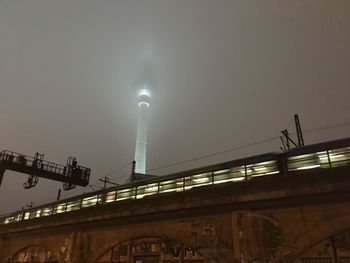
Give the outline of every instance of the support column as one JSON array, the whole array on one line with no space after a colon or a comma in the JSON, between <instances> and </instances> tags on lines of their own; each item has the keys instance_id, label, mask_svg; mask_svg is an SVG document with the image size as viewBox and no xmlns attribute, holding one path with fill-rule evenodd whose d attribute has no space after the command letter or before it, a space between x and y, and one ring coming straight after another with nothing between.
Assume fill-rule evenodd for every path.
<instances>
[{"instance_id":1,"label":"support column","mask_svg":"<svg viewBox=\"0 0 350 263\"><path fill-rule=\"evenodd\" d=\"M79 263L80 261L81 256L80 249L81 244L82 232L81 230L77 230L79 231L75 231L72 235L72 244L71 259L70 263Z\"/></svg>"},{"instance_id":2,"label":"support column","mask_svg":"<svg viewBox=\"0 0 350 263\"><path fill-rule=\"evenodd\" d=\"M241 214L239 213L232 213L232 230L233 250L234 262L240 262L241 260L241 236L242 232L241 221Z\"/></svg>"},{"instance_id":3,"label":"support column","mask_svg":"<svg viewBox=\"0 0 350 263\"><path fill-rule=\"evenodd\" d=\"M72 239L72 246L71 259L70 263L82 263L87 262L89 261L87 260L91 258L90 251L90 239L85 236L84 238L84 235L82 231L83 230L79 230L75 232L74 233Z\"/></svg>"}]
</instances>

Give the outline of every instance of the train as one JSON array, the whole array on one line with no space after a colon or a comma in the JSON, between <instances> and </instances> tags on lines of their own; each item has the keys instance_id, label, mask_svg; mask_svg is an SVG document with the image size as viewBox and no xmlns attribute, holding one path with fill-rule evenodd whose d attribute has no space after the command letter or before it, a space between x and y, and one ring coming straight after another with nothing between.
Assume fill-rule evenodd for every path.
<instances>
[{"instance_id":1,"label":"train","mask_svg":"<svg viewBox=\"0 0 350 263\"><path fill-rule=\"evenodd\" d=\"M136 200L141 199L147 196L158 196L160 199L162 195L175 194L180 192L189 191L198 187L209 187L214 185L243 182L248 182L259 178L275 176L292 176L297 174L301 174L320 171L326 169L332 169L345 166L350 166L350 138L336 140L295 148L287 152L279 153L267 153L250 157L207 166L186 171L158 177L136 181L113 187L76 196L66 199L8 214L0 217L0 225L20 222L69 212L96 206L106 206L129 200Z\"/></svg>"}]
</instances>

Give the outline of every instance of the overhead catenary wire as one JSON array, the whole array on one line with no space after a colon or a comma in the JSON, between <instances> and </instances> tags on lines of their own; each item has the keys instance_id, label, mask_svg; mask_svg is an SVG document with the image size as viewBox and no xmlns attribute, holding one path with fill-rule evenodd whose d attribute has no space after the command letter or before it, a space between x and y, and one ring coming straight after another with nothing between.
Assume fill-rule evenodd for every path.
<instances>
[{"instance_id":1,"label":"overhead catenary wire","mask_svg":"<svg viewBox=\"0 0 350 263\"><path fill-rule=\"evenodd\" d=\"M275 136L277 137L273 137L247 144L234 147L224 150L211 153L201 156L186 160L173 163L151 169L147 171L154 171L175 166L180 165L187 163L204 159L222 154L235 151L249 147L269 142L276 140L279 140L280 136ZM315 128L309 129L302 131L305 133L310 133L318 131L337 128L346 126L350 125L350 122L341 123ZM132 162L130 162L109 172L104 175L107 177L126 168L132 164ZM48 201L55 200L54 198L50 199L56 195L50 195L50 198L43 199L39 199L32 201L35 203L43 203L44 201ZM85 188L76 189L70 192L75 194L82 192L92 192L90 191L86 191ZM98 183L90 184L93 187L100 187L101 182L96 182ZM125 178L131 175L128 174L118 178ZM295 132L291 132L290 134L295 134ZM114 176L110 178L115 178L118 176Z\"/></svg>"},{"instance_id":2,"label":"overhead catenary wire","mask_svg":"<svg viewBox=\"0 0 350 263\"><path fill-rule=\"evenodd\" d=\"M180 165L187 163L204 159L218 155L226 153L235 151L249 147L269 142L276 140L279 140L279 136L275 136L277 137L273 137L255 142L230 148L225 150L220 151L211 153L201 156L186 160L173 163L158 167L147 170L150 172L175 166ZM311 133L317 131L336 128L345 126L350 125L350 122L343 122L345 123L341 123L325 126L304 130L304 133ZM109 172L104 175L107 176L107 177L127 167L131 166L132 162L130 162ZM89 184L93 187L102 187L98 184L103 184L100 182L98 182L94 184ZM123 176L120 178L125 178L129 176L129 174L127 174ZM77 192L82 192L86 190L84 189L76 189L80 191ZM295 134L295 132L291 132L290 134ZM118 176L114 176L110 178L115 178Z\"/></svg>"},{"instance_id":3,"label":"overhead catenary wire","mask_svg":"<svg viewBox=\"0 0 350 263\"><path fill-rule=\"evenodd\" d=\"M335 124L321 127L309 129L302 131L305 133L309 133L317 131L325 130L330 129L342 127L350 125L350 122L345 122L343 123ZM295 134L295 132L294 132L290 134Z\"/></svg>"},{"instance_id":4,"label":"overhead catenary wire","mask_svg":"<svg viewBox=\"0 0 350 263\"><path fill-rule=\"evenodd\" d=\"M253 146L276 140L279 139L279 136L275 136L277 137L273 137L263 140L252 143L247 144L239 146L224 150L216 152L194 158L186 160L173 163L159 167L150 169L149 171L154 171L158 170L175 166L191 162L208 158L214 156L234 151L252 146Z\"/></svg>"},{"instance_id":5,"label":"overhead catenary wire","mask_svg":"<svg viewBox=\"0 0 350 263\"><path fill-rule=\"evenodd\" d=\"M132 165L132 162L130 162L124 165L109 172L102 177L102 178L104 177L108 177L113 174L122 170ZM114 176L110 178L114 178L117 176Z\"/></svg>"},{"instance_id":6,"label":"overhead catenary wire","mask_svg":"<svg viewBox=\"0 0 350 263\"><path fill-rule=\"evenodd\" d=\"M190 159L173 163L158 167L147 170L150 172L158 170L175 166L180 165L191 162L204 159L218 155L225 153L231 152L245 148L257 145L276 140L278 139L279 141L280 137L279 136L273 137L263 140L252 143L247 144L235 147L221 151L215 152L205 155ZM330 129L350 125L350 122L346 122L342 123L336 124L315 128L314 128L302 131L305 133L311 133L316 131ZM296 132L292 132L289 134L296 134Z\"/></svg>"},{"instance_id":7,"label":"overhead catenary wire","mask_svg":"<svg viewBox=\"0 0 350 263\"><path fill-rule=\"evenodd\" d=\"M45 195L44 200L41 196L41 198L38 198L32 201L34 205L39 204L40 204L51 201L56 201L57 194L51 194L46 196ZM68 193L70 196L82 193L86 193L94 191L98 191L96 190L95 190L84 188L80 188L69 191ZM132 162L130 162L109 172L104 175L108 177L110 175L122 170L123 169L128 167L131 166ZM94 187L98 187L102 189L104 188L100 186L101 182L97 181L97 182L87 185L93 188ZM126 178L131 175L126 174L126 175L121 176L120 178ZM113 178L117 177L118 176L114 176Z\"/></svg>"}]
</instances>

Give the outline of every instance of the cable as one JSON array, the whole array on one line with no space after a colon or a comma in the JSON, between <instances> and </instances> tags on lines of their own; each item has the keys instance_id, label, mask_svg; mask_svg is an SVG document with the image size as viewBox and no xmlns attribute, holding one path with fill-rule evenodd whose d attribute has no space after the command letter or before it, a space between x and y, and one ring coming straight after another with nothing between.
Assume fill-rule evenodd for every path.
<instances>
[{"instance_id":1,"label":"cable","mask_svg":"<svg viewBox=\"0 0 350 263\"><path fill-rule=\"evenodd\" d=\"M183 164L207 158L225 153L234 151L253 146L261 144L272 141L281 138L278 136L263 140L248 144L235 147L221 151L216 152L201 156L195 158L182 161L169 164L159 167L153 168L147 171L154 171ZM350 125L350 121L342 123L331 125L305 130L304 129L304 133L311 133L317 131L335 128ZM132 163L131 161L125 165L109 172L103 177L107 177L131 165ZM35 203L41 203L47 200L53 200L54 195L50 195L50 199L48 198L41 201L38 199L32 202ZM85 189L76 189L68 193L77 193L82 192L87 190ZM102 187L97 184L102 184L102 182L98 182L94 184L89 184L93 187ZM126 175L121 177L122 179L130 175ZM290 121L288 125L286 126L290 126L291 121ZM110 178L115 178L118 176L114 176ZM297 134L293 132L289 134Z\"/></svg>"},{"instance_id":2,"label":"cable","mask_svg":"<svg viewBox=\"0 0 350 263\"><path fill-rule=\"evenodd\" d=\"M179 165L182 164L198 160L203 159L217 155L229 152L238 150L244 148L256 145L265 143L271 141L275 141L273 140L279 139L279 136L275 137L273 137L263 140L248 144L228 149L222 151L216 152L201 156L191 159L178 162L166 165L148 170L149 171L153 171L161 169Z\"/></svg>"},{"instance_id":3,"label":"cable","mask_svg":"<svg viewBox=\"0 0 350 263\"><path fill-rule=\"evenodd\" d=\"M131 165L133 163L131 162L127 163L127 164L112 171L104 175L102 178L104 177L108 177L114 173L119 171ZM113 178L116 176L112 177Z\"/></svg>"},{"instance_id":4,"label":"cable","mask_svg":"<svg viewBox=\"0 0 350 263\"><path fill-rule=\"evenodd\" d=\"M350 122L347 122L343 123L337 124L326 126L325 126L317 128L309 129L304 131L305 133L312 132L316 131L329 129L334 128L350 125Z\"/></svg>"},{"instance_id":5,"label":"cable","mask_svg":"<svg viewBox=\"0 0 350 263\"><path fill-rule=\"evenodd\" d=\"M335 124L326 126L318 127L319 128L314 128L306 130L303 130L303 133L311 133L317 131L331 129L340 127L350 125L350 122L345 122L343 123ZM295 132L290 132L289 134L293 135L297 133Z\"/></svg>"},{"instance_id":6,"label":"cable","mask_svg":"<svg viewBox=\"0 0 350 263\"><path fill-rule=\"evenodd\" d=\"M148 170L149 171L154 171L159 170L165 168L171 167L190 162L203 159L217 155L218 155L229 152L234 151L248 147L264 143L271 141L273 141L280 138L279 136L277 137L272 137L265 140L260 141L240 146L221 151L201 156L191 159L178 162L166 165ZM338 127L350 125L350 122L347 122L343 123L337 124L306 130L305 129L304 133L308 133L316 131L321 130L329 129ZM296 134L294 131L293 133L289 133L292 134ZM290 120L288 126L289 126L291 122Z\"/></svg>"}]
</instances>

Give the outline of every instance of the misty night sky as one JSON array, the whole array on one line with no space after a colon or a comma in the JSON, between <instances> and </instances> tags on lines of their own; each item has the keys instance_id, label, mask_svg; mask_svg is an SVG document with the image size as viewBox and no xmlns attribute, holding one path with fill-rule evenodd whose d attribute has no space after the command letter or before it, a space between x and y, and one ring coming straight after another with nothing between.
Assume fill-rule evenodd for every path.
<instances>
[{"instance_id":1,"label":"misty night sky","mask_svg":"<svg viewBox=\"0 0 350 263\"><path fill-rule=\"evenodd\" d=\"M148 172L160 175L261 153L279 150L281 143L277 140L185 164L152 171L154 168L278 136L280 131L287 128L294 132L292 117L294 113L299 113L304 131L350 121L350 1L314 0L303 1L285 0L114 0L95 1L85 0L0 0L0 148L31 155L37 152L45 153L46 160L65 164L67 156L77 156L79 164L92 168L91 184L96 184L98 179L107 175L115 182L124 182L131 171L130 165L120 170L115 170L128 164L134 159L137 119L137 101L134 84L147 68L146 78L151 78L154 83L154 95L151 103L148 134ZM38 186L28 191L22 187L28 176L7 171L0 189L0 213L14 211L33 201L38 205L55 199L58 188L62 187L61 183L40 179ZM350 125L304 133L304 140L309 143L349 137ZM90 188L78 188L63 195L67 196L90 191Z\"/></svg>"}]
</instances>

